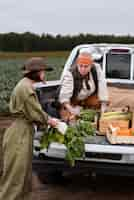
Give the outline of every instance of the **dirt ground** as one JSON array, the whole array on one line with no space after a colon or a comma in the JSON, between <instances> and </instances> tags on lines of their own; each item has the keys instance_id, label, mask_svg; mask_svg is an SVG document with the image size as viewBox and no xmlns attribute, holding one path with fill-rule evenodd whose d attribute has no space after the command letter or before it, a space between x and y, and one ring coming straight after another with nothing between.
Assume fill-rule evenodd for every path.
<instances>
[{"instance_id":1,"label":"dirt ground","mask_svg":"<svg viewBox=\"0 0 134 200\"><path fill-rule=\"evenodd\" d=\"M33 182L32 186L33 190L32 194L33 198L31 199L44 200L89 200L87 199L94 200L134 200L134 178L128 177L108 176L96 175L98 176L92 178L86 174L82 176L83 175L72 176L66 179L60 184L56 183L54 184L42 183L35 172L33 172ZM126 107L124 106L129 105L131 110L134 110L134 100L133 95L134 91L133 90L113 88L111 87L109 88L110 100L111 102L110 107L114 107L119 108ZM0 119L0 127L1 133L4 128L9 126L12 121L12 119L5 117L1 116Z\"/></svg>"},{"instance_id":2,"label":"dirt ground","mask_svg":"<svg viewBox=\"0 0 134 200\"><path fill-rule=\"evenodd\" d=\"M95 180L91 180L90 177L86 176L77 176L71 177L71 179L69 182L67 181L60 185L58 184L41 184L38 178L34 173L33 175L33 198L31 199L46 200L77 200L127 200L133 200L134 198L133 181L134 179L130 178L122 177L102 176L98 176Z\"/></svg>"}]
</instances>

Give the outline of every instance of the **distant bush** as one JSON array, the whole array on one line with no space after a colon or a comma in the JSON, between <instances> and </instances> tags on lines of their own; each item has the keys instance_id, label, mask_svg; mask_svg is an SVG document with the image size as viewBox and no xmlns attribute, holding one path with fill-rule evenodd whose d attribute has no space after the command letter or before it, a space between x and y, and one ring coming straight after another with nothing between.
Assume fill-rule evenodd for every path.
<instances>
[{"instance_id":1,"label":"distant bush","mask_svg":"<svg viewBox=\"0 0 134 200\"><path fill-rule=\"evenodd\" d=\"M125 36L105 35L98 35L87 33L88 34L83 34L81 33L77 35L69 35L63 36L59 34L55 36L54 36L50 34L46 34L38 35L33 33L27 32L23 33L19 33L9 32L11 33L6 33L0 34L0 50L6 52L10 51L15 52L22 52L41 51L57 51L70 50L77 45L85 43L117 43L134 44L134 36L127 35Z\"/></svg>"}]
</instances>

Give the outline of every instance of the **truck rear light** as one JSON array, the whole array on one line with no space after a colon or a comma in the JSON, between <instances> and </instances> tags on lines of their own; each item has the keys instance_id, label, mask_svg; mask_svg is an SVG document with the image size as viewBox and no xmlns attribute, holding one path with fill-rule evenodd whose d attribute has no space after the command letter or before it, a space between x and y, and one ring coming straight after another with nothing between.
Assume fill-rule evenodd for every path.
<instances>
[{"instance_id":1,"label":"truck rear light","mask_svg":"<svg viewBox=\"0 0 134 200\"><path fill-rule=\"evenodd\" d=\"M129 49L122 49L118 48L114 48L109 51L111 53L129 53Z\"/></svg>"}]
</instances>

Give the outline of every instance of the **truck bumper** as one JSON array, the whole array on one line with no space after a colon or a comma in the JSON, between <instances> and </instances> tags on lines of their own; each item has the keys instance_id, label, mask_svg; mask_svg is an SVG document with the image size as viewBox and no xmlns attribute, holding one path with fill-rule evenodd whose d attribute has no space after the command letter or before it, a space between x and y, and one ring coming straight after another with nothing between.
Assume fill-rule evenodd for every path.
<instances>
[{"instance_id":1,"label":"truck bumper","mask_svg":"<svg viewBox=\"0 0 134 200\"><path fill-rule=\"evenodd\" d=\"M76 166L72 167L63 159L57 159L46 157L43 160L35 158L34 160L33 158L33 170L38 173L38 171L45 173L56 170L59 170L63 172L65 171L71 173L89 173L94 172L98 174L105 174L123 176L134 176L134 164L128 164L110 163L101 162L83 161L76 161L75 165Z\"/></svg>"}]
</instances>

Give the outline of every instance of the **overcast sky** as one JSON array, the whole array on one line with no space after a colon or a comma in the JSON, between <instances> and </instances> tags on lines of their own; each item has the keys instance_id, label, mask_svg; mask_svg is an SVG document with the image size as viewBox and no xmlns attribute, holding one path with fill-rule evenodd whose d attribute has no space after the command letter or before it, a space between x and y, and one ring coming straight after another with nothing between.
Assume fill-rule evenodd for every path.
<instances>
[{"instance_id":1,"label":"overcast sky","mask_svg":"<svg viewBox=\"0 0 134 200\"><path fill-rule=\"evenodd\" d=\"M82 33L105 34L128 35L126 34L134 35L134 0L0 0L0 33L12 32L16 32L20 33L28 31L39 34L45 33L49 33L53 35L59 34L64 35L70 34L71 35Z\"/></svg>"}]
</instances>

